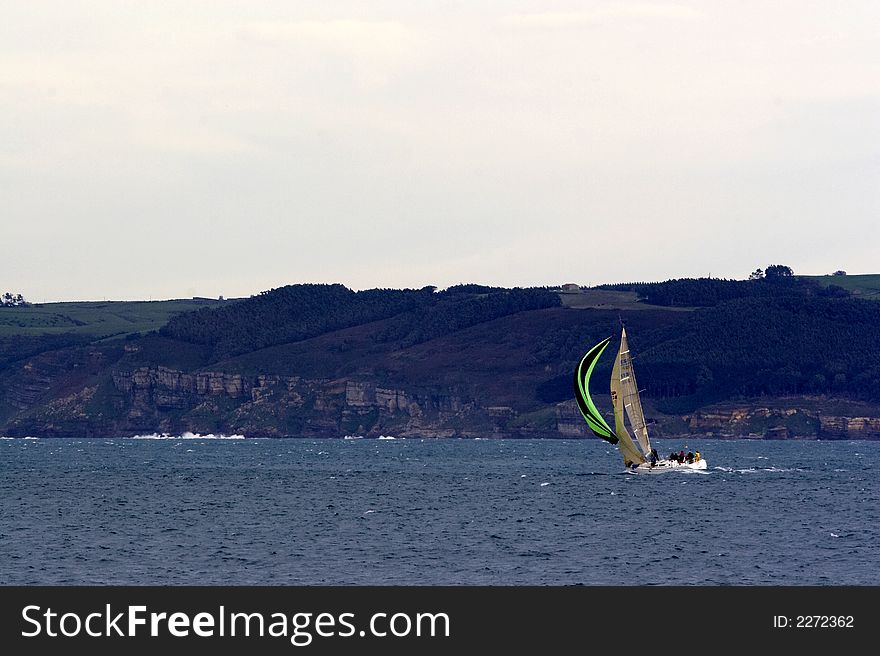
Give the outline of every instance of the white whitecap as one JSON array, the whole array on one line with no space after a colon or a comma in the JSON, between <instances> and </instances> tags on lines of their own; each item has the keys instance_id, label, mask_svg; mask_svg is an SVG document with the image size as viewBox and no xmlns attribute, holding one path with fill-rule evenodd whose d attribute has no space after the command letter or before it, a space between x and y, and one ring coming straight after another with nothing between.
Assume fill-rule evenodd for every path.
<instances>
[{"instance_id":1,"label":"white whitecap","mask_svg":"<svg viewBox=\"0 0 880 656\"><path fill-rule=\"evenodd\" d=\"M218 439L222 440L237 439L245 439L243 435L235 434L228 435L222 434L209 434L203 435L186 431L181 437L181 439Z\"/></svg>"}]
</instances>

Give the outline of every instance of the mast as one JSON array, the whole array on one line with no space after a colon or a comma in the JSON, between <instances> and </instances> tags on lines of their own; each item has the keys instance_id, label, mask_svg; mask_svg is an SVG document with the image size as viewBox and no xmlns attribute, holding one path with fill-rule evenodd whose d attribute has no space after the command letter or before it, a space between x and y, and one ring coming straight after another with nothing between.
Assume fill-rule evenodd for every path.
<instances>
[{"instance_id":1,"label":"mast","mask_svg":"<svg viewBox=\"0 0 880 656\"><path fill-rule=\"evenodd\" d=\"M621 342L612 375L612 390L614 390L616 381L619 391L621 404L629 419L630 426L642 453L646 456L650 454L651 447L637 385L632 365L625 329L622 327ZM617 413L615 409L615 419L617 419ZM612 397L614 400L614 392L612 391Z\"/></svg>"}]
</instances>

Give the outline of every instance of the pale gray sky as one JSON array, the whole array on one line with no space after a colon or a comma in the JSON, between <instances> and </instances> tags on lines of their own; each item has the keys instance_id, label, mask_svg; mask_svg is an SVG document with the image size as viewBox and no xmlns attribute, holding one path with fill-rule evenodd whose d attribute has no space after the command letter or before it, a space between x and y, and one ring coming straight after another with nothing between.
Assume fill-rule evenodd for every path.
<instances>
[{"instance_id":1,"label":"pale gray sky","mask_svg":"<svg viewBox=\"0 0 880 656\"><path fill-rule=\"evenodd\" d=\"M0 268L0 291L22 292L32 300L244 296L294 282L340 282L354 288L444 286L461 282L524 286L577 282L582 284L706 275L742 278L758 266L784 262L800 273L880 272L880 2L866 1L579 2L568 0L421 2L402 0L299 2L188 0L162 2L0 0L0 212L4 245Z\"/></svg>"}]
</instances>

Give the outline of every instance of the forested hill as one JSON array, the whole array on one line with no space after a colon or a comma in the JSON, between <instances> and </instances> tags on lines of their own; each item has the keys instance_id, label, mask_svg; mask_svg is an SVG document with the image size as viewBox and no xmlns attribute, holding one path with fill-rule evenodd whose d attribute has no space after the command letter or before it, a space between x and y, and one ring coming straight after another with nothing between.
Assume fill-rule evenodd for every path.
<instances>
[{"instance_id":1,"label":"forested hill","mask_svg":"<svg viewBox=\"0 0 880 656\"><path fill-rule=\"evenodd\" d=\"M790 394L842 394L880 402L880 303L856 297L839 285L819 283L812 278L785 277L743 281L702 278L673 280L657 283L630 283L601 287L636 293L641 302L672 308L683 306L695 309L670 326L630 336L631 347L638 358L640 372L639 382L650 396L665 400L659 407L685 411L712 402L736 397L775 396ZM568 392L564 375L544 385L542 392L545 399L563 399ZM567 357L570 362L577 354L576 348Z\"/></svg>"},{"instance_id":2,"label":"forested hill","mask_svg":"<svg viewBox=\"0 0 880 656\"><path fill-rule=\"evenodd\" d=\"M837 284L822 284L811 277L780 276L753 280L737 280L706 278L689 278L650 283L631 283L600 285L599 289L634 291L644 303L669 307L711 307L727 301L744 298L777 298L798 297L845 298L851 295L849 291Z\"/></svg>"},{"instance_id":3,"label":"forested hill","mask_svg":"<svg viewBox=\"0 0 880 656\"><path fill-rule=\"evenodd\" d=\"M270 290L252 298L219 308L207 308L174 316L160 331L163 336L212 347L212 361L276 345L303 340L342 329L391 318L396 319L376 337L381 341L401 340L410 345L429 340L476 324L519 312L559 306L561 302L558 294L542 289L503 289L472 285L460 285L437 293L434 287L412 290L375 289L355 292L341 285L316 285L300 284Z\"/></svg>"},{"instance_id":4,"label":"forested hill","mask_svg":"<svg viewBox=\"0 0 880 656\"><path fill-rule=\"evenodd\" d=\"M606 285L595 288L502 288L471 284L447 288L351 290L341 285L292 284L242 300L40 305L0 308L0 434L99 434L173 430L232 431L271 435L330 435L349 430L398 431L405 416L410 434L473 434L488 430L552 432L559 403L571 401L571 372L586 349L607 336L618 337L621 323L627 327L640 387L652 411L676 416L723 402L751 403L795 394L866 404L880 415L880 306L865 280L815 279L777 275L746 280L692 279ZM608 351L596 367L597 393L603 393L613 358ZM284 381L284 393L264 389L272 381Z\"/></svg>"},{"instance_id":5,"label":"forested hill","mask_svg":"<svg viewBox=\"0 0 880 656\"><path fill-rule=\"evenodd\" d=\"M668 397L692 395L692 406L733 396L777 395L807 393L822 394L837 393L880 401L880 303L849 298L831 298L788 295L780 298L740 298L692 313L687 321L652 335L650 344L645 343L640 357L650 368L654 395Z\"/></svg>"}]
</instances>

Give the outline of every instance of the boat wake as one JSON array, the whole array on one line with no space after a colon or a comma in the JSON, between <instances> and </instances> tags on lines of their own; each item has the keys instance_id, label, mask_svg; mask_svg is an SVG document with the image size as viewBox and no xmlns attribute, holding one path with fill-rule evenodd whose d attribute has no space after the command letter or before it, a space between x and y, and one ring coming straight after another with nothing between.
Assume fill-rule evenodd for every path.
<instances>
[{"instance_id":1,"label":"boat wake","mask_svg":"<svg viewBox=\"0 0 880 656\"><path fill-rule=\"evenodd\" d=\"M628 469L623 472L624 474L637 475L649 474L650 475L656 475L674 472L682 474L693 475L709 475L710 471L705 468L701 469L697 469L685 466L661 468L660 467L650 468L641 466L636 469Z\"/></svg>"},{"instance_id":2,"label":"boat wake","mask_svg":"<svg viewBox=\"0 0 880 656\"><path fill-rule=\"evenodd\" d=\"M781 468L777 467L757 468L734 468L717 466L712 469L727 473L749 474L766 472L767 473L779 473L802 472L807 471L801 468Z\"/></svg>"}]
</instances>

